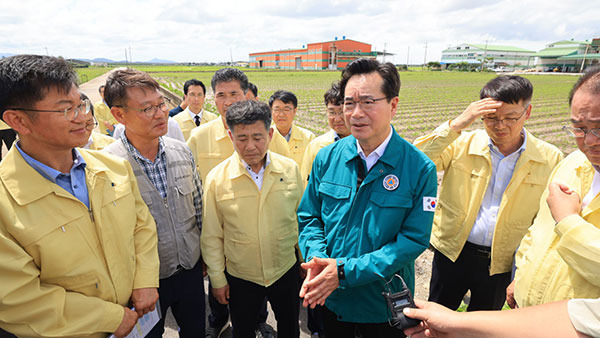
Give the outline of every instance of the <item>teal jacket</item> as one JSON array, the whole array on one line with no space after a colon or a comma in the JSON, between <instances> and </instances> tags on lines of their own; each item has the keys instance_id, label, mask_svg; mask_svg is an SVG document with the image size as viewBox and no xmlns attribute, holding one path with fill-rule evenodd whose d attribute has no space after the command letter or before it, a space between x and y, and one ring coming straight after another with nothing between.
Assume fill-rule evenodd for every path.
<instances>
[{"instance_id":1,"label":"teal jacket","mask_svg":"<svg viewBox=\"0 0 600 338\"><path fill-rule=\"evenodd\" d=\"M432 161L414 146L403 139L395 131L383 155L367 174L361 186L357 191L357 161L362 161L357 151L356 140L352 135L322 149L316 156L308 184L298 209L299 233L299 246L306 261L310 261L313 257L336 258L339 264L344 264L345 280L340 280L340 286L327 299L325 305L338 316L339 321L363 323L382 323L388 321L388 310L382 292L386 290L385 283L395 274L400 274L414 291L414 260L428 247L434 212L424 206L424 198L436 196L437 188L436 168ZM399 279L395 278L389 286L394 293L402 289ZM394 190L394 180L399 184ZM383 178L387 178L387 190Z\"/></svg>"}]
</instances>

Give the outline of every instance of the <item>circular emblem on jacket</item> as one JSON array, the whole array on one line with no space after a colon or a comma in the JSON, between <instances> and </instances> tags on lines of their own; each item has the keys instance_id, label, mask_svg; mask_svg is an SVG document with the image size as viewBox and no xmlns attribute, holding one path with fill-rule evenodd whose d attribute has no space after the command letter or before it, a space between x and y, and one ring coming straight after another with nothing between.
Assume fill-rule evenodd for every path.
<instances>
[{"instance_id":1,"label":"circular emblem on jacket","mask_svg":"<svg viewBox=\"0 0 600 338\"><path fill-rule=\"evenodd\" d=\"M395 190L398 186L399 185L399 181L398 177L392 174L390 174L386 176L383 181L383 185L386 190L391 191Z\"/></svg>"}]
</instances>

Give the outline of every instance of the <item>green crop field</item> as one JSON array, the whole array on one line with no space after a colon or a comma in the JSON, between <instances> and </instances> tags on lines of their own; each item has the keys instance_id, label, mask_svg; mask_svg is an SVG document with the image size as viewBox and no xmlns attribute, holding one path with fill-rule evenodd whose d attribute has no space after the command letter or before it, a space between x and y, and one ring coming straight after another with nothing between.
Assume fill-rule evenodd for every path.
<instances>
[{"instance_id":1,"label":"green crop field","mask_svg":"<svg viewBox=\"0 0 600 338\"><path fill-rule=\"evenodd\" d=\"M113 68L111 67L107 67L89 66L91 67L81 68L75 68L76 71L79 77L79 80L80 84L83 83L87 82L111 70Z\"/></svg>"},{"instance_id":2,"label":"green crop field","mask_svg":"<svg viewBox=\"0 0 600 338\"><path fill-rule=\"evenodd\" d=\"M473 101L477 100L481 87L496 75L491 73L440 72L424 71L400 72L402 84L400 95L399 110L393 122L399 134L410 141L431 131L445 121L458 115ZM249 80L258 86L261 100L266 101L275 90L284 89L294 92L299 97L299 107L296 118L299 125L307 128L320 135L328 130L324 110L323 95L332 82L340 78L340 71L269 71L240 68L247 73ZM546 75L526 74L522 75L532 81L534 88L532 117L526 124L526 128L536 136L554 144L568 154L576 148L574 141L560 129L569 121L567 97L570 89L578 77L567 75ZM179 95L183 95L183 83L189 78L197 78L210 87L210 80L217 67L156 66L152 67L145 66L138 69L147 71L165 87ZM211 91L208 87L207 109L214 110ZM482 128L481 122L476 122L471 128Z\"/></svg>"}]
</instances>

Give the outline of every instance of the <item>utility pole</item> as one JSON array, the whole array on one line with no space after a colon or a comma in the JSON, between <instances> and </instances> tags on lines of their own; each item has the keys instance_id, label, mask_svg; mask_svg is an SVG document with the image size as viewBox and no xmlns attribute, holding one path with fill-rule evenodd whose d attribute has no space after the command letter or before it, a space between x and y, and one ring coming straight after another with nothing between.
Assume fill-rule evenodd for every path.
<instances>
[{"instance_id":1,"label":"utility pole","mask_svg":"<svg viewBox=\"0 0 600 338\"><path fill-rule=\"evenodd\" d=\"M125 48L125 59L127 65L129 63L128 60L127 48Z\"/></svg>"},{"instance_id":2,"label":"utility pole","mask_svg":"<svg viewBox=\"0 0 600 338\"><path fill-rule=\"evenodd\" d=\"M484 63L485 63L485 59L487 54L487 50L488 40L486 40L484 52L482 61L481 66L481 71L483 71Z\"/></svg>"},{"instance_id":3,"label":"utility pole","mask_svg":"<svg viewBox=\"0 0 600 338\"><path fill-rule=\"evenodd\" d=\"M425 66L427 62L426 61L427 51L428 45L428 41L426 41L425 48L424 61L422 69L424 69Z\"/></svg>"},{"instance_id":4,"label":"utility pole","mask_svg":"<svg viewBox=\"0 0 600 338\"><path fill-rule=\"evenodd\" d=\"M582 73L584 68L585 63L587 54L590 44L587 44L586 49L584 53L584 58L583 56L582 64L580 68L580 73Z\"/></svg>"},{"instance_id":5,"label":"utility pole","mask_svg":"<svg viewBox=\"0 0 600 338\"><path fill-rule=\"evenodd\" d=\"M411 46L408 46L407 51L407 63L406 61L407 71L408 69L409 63L410 47Z\"/></svg>"},{"instance_id":6,"label":"utility pole","mask_svg":"<svg viewBox=\"0 0 600 338\"><path fill-rule=\"evenodd\" d=\"M233 65L233 63L232 50L230 47L230 53L231 65Z\"/></svg>"},{"instance_id":7,"label":"utility pole","mask_svg":"<svg viewBox=\"0 0 600 338\"><path fill-rule=\"evenodd\" d=\"M48 49L47 47L44 47L46 52L47 56L49 56Z\"/></svg>"},{"instance_id":8,"label":"utility pole","mask_svg":"<svg viewBox=\"0 0 600 338\"><path fill-rule=\"evenodd\" d=\"M386 49L387 43L384 43L383 58L383 63L387 62L386 61Z\"/></svg>"}]
</instances>

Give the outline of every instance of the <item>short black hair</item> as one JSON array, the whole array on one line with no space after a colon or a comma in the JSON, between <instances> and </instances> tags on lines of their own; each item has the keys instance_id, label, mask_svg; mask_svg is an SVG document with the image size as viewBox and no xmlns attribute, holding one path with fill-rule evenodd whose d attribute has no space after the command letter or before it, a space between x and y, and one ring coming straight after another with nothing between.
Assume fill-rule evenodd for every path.
<instances>
[{"instance_id":1,"label":"short black hair","mask_svg":"<svg viewBox=\"0 0 600 338\"><path fill-rule=\"evenodd\" d=\"M269 100L269 107L273 107L272 106L275 100L279 100L286 104L293 104L294 108L297 108L298 102L298 100L295 94L289 91L283 90L277 90L277 91L273 93Z\"/></svg>"},{"instance_id":2,"label":"short black hair","mask_svg":"<svg viewBox=\"0 0 600 338\"><path fill-rule=\"evenodd\" d=\"M250 82L248 84L248 89L253 93L254 97L258 97L258 89L256 85Z\"/></svg>"},{"instance_id":3,"label":"short black hair","mask_svg":"<svg viewBox=\"0 0 600 338\"><path fill-rule=\"evenodd\" d=\"M187 95L189 87L192 86L201 86L203 90L203 94L206 95L206 88L202 81L195 79L189 79L191 80L187 80L184 84L183 91L184 89L184 94Z\"/></svg>"},{"instance_id":4,"label":"short black hair","mask_svg":"<svg viewBox=\"0 0 600 338\"><path fill-rule=\"evenodd\" d=\"M272 118L270 107L265 103L259 101L250 100L240 101L234 103L227 109L226 120L227 125L233 134L234 126L242 124L247 125L252 124L258 121L262 121L264 124L267 131L269 130Z\"/></svg>"},{"instance_id":5,"label":"short black hair","mask_svg":"<svg viewBox=\"0 0 600 338\"><path fill-rule=\"evenodd\" d=\"M77 75L70 64L61 57L57 57L37 55L18 55L9 57L0 60L0 119L2 119L4 111L10 108L30 108L39 101L43 100L45 96L50 88L56 88L59 92L68 93L71 89L73 85L77 85Z\"/></svg>"},{"instance_id":6,"label":"short black hair","mask_svg":"<svg viewBox=\"0 0 600 338\"><path fill-rule=\"evenodd\" d=\"M533 93L533 86L529 80L520 76L512 75L501 75L489 81L480 91L480 99L489 98L510 104L517 104L521 101L526 104L530 103Z\"/></svg>"},{"instance_id":7,"label":"short black hair","mask_svg":"<svg viewBox=\"0 0 600 338\"><path fill-rule=\"evenodd\" d=\"M339 81L334 81L331 85L331 87L326 91L324 95L324 101L326 106L330 103L334 105L340 105L343 103L343 99L340 92L340 86Z\"/></svg>"},{"instance_id":8,"label":"short black hair","mask_svg":"<svg viewBox=\"0 0 600 338\"><path fill-rule=\"evenodd\" d=\"M373 72L377 72L383 78L382 91L385 95L388 102L393 98L398 96L401 84L398 72L395 66L391 62L381 63L375 59L364 58L360 58L349 63L344 69L342 73L342 77L340 83L340 96L344 97L347 83L352 76L363 74L368 74Z\"/></svg>"},{"instance_id":9,"label":"short black hair","mask_svg":"<svg viewBox=\"0 0 600 338\"><path fill-rule=\"evenodd\" d=\"M597 66L586 69L585 73L579 78L572 88L570 92L568 101L570 107L572 103L573 97L578 90L582 88L586 90L595 95L600 94L600 66Z\"/></svg>"},{"instance_id":10,"label":"short black hair","mask_svg":"<svg viewBox=\"0 0 600 338\"><path fill-rule=\"evenodd\" d=\"M105 88L105 84L103 84L98 87L98 92L100 93L103 91L101 90Z\"/></svg>"},{"instance_id":11,"label":"short black hair","mask_svg":"<svg viewBox=\"0 0 600 338\"><path fill-rule=\"evenodd\" d=\"M211 80L211 86L214 92L218 83L225 82L238 81L243 92L246 93L248 89L248 79L244 72L238 69L232 68L222 68L215 72Z\"/></svg>"},{"instance_id":12,"label":"short black hair","mask_svg":"<svg viewBox=\"0 0 600 338\"><path fill-rule=\"evenodd\" d=\"M108 107L119 106L125 105L128 98L127 93L127 88L138 88L159 90L160 86L157 81L152 78L148 73L129 68L114 71L109 76L106 82L105 93L105 101Z\"/></svg>"}]
</instances>

